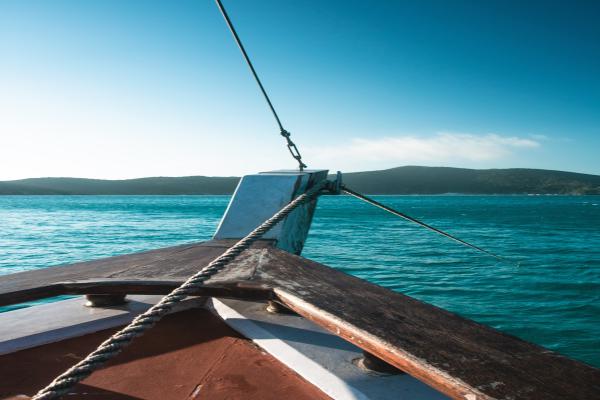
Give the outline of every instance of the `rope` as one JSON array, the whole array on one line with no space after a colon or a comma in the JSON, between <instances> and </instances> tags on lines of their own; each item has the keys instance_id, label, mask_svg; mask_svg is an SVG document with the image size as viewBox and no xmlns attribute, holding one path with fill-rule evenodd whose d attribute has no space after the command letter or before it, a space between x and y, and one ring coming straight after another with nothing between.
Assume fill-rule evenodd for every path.
<instances>
[{"instance_id":1,"label":"rope","mask_svg":"<svg viewBox=\"0 0 600 400\"><path fill-rule=\"evenodd\" d=\"M55 399L66 393L76 384L88 376L117 354L135 338L141 335L153 326L179 302L188 296L192 289L200 286L208 279L220 271L228 264L300 205L313 199L326 186L326 181L322 181L306 192L296 198L251 232L245 237L236 243L225 252L199 271L145 312L134 319L130 324L113 335L85 358L59 376L34 396L32 400L42 400Z\"/></svg>"},{"instance_id":2,"label":"rope","mask_svg":"<svg viewBox=\"0 0 600 400\"><path fill-rule=\"evenodd\" d=\"M400 217L417 224L425 228L448 238L473 249L484 253L502 261L509 261L504 258L491 252L469 243L452 235L416 219L410 216L378 202L375 200L352 190L344 186L340 190L347 194L359 199L393 214Z\"/></svg>"},{"instance_id":3,"label":"rope","mask_svg":"<svg viewBox=\"0 0 600 400\"><path fill-rule=\"evenodd\" d=\"M280 129L280 133L286 140L288 150L294 159L298 162L300 171L301 171L308 166L303 163L301 155L297 147L291 139L290 134L283 126L277 113L249 57L226 11L221 1L222 0L216 0L216 3L228 26L243 56L269 107Z\"/></svg>"}]
</instances>

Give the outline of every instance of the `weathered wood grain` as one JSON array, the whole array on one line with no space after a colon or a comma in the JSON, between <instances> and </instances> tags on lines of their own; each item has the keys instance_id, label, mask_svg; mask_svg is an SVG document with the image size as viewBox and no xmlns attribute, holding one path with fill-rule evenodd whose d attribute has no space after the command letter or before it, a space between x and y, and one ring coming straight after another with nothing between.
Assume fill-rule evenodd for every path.
<instances>
[{"instance_id":1,"label":"weathered wood grain","mask_svg":"<svg viewBox=\"0 0 600 400\"><path fill-rule=\"evenodd\" d=\"M173 280L182 282L222 253L235 242L233 239L190 244L78 263L0 276L0 306L14 304L37 299L71 293L65 291L65 287L57 284L77 281L110 279L115 280ZM239 257L217 276L206 282L209 284L226 281L247 280L252 274L263 253L261 250L272 246L272 241L260 241ZM155 294L150 292L138 291L134 293Z\"/></svg>"},{"instance_id":2,"label":"weathered wood grain","mask_svg":"<svg viewBox=\"0 0 600 400\"><path fill-rule=\"evenodd\" d=\"M121 294L166 295L181 285L185 280L171 280L167 281L151 280L140 281L138 280L128 280L112 279L110 280L93 280L73 282L58 283L54 285L58 287L59 294L74 295L87 295L100 294L104 295ZM268 287L264 285L251 282L242 281L240 282L227 282L205 285L191 290L190 296L199 296L225 298L231 298L249 300L271 300L273 297L273 291Z\"/></svg>"},{"instance_id":3,"label":"weathered wood grain","mask_svg":"<svg viewBox=\"0 0 600 400\"><path fill-rule=\"evenodd\" d=\"M469 399L600 399L600 370L441 309L337 271L315 262L274 249L269 249L269 262L261 264L255 278L273 287L277 298L285 305L300 314L448 395L454 398Z\"/></svg>"},{"instance_id":4,"label":"weathered wood grain","mask_svg":"<svg viewBox=\"0 0 600 400\"><path fill-rule=\"evenodd\" d=\"M307 318L454 398L461 399L600 399L600 370L409 297L383 288L317 263L272 247L272 243L264 241L246 251L217 276L206 282L206 287L198 290L198 295L259 299L273 298ZM0 304L14 303L16 298L29 299L64 293L86 293L99 294L130 293L165 294L231 246L232 241L215 241L182 246L0 277Z\"/></svg>"}]
</instances>

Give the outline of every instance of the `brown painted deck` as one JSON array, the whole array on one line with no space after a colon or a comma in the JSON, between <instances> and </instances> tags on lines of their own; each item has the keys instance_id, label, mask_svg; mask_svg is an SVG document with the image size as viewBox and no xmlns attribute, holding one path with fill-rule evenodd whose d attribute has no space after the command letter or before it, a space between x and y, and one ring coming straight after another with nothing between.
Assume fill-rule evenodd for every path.
<instances>
[{"instance_id":1,"label":"brown painted deck","mask_svg":"<svg viewBox=\"0 0 600 400\"><path fill-rule=\"evenodd\" d=\"M222 273L207 282L206 286L198 291L198 295L250 298L274 298L300 314L454 398L471 399L600 399L600 370L406 296L385 289L311 261L271 247L269 242L263 242L242 254ZM220 241L181 246L142 253L0 277L0 305L62 293L165 293L224 251L232 242ZM78 284L73 282L83 279L87 282Z\"/></svg>"},{"instance_id":2,"label":"brown painted deck","mask_svg":"<svg viewBox=\"0 0 600 400\"><path fill-rule=\"evenodd\" d=\"M150 400L185 399L191 400L210 399L279 400L283 399L316 400L330 398L319 390L247 340L242 338L217 317L205 310L194 309L167 316L144 336L138 339L104 368L94 373L80 384L65 398L72 399ZM18 394L33 395L60 373L82 358L115 330L109 330L76 338L0 356L0 399Z\"/></svg>"}]
</instances>

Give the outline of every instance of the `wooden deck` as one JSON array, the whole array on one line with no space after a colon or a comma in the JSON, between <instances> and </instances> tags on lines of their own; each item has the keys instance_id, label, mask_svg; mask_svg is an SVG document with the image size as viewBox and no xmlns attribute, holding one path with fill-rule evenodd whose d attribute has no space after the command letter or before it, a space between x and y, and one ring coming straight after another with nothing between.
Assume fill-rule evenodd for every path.
<instances>
[{"instance_id":1,"label":"wooden deck","mask_svg":"<svg viewBox=\"0 0 600 400\"><path fill-rule=\"evenodd\" d=\"M221 273L207 282L197 294L210 296L277 300L298 313L448 395L458 399L600 399L600 370L409 297L377 286L322 265L272 247L270 242L264 240L245 252ZM0 277L0 306L59 294L102 293L166 293L227 249L233 241L212 241L27 272Z\"/></svg>"}]
</instances>

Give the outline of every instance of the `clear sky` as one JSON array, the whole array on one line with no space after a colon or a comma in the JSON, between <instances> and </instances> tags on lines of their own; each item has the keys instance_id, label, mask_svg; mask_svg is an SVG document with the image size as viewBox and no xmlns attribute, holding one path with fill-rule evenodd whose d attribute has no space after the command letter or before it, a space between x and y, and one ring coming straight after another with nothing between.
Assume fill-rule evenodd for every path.
<instances>
[{"instance_id":1,"label":"clear sky","mask_svg":"<svg viewBox=\"0 0 600 400\"><path fill-rule=\"evenodd\" d=\"M600 1L426 1L261 1L223 0L283 121L310 167L347 171L380 169L404 165L456 166L478 168L530 167L600 174ZM105 0L99 1L0 0L0 180L54 175L112 179L149 176L236 175L264 170L295 167L275 124L214 3L210 0L146 1Z\"/></svg>"}]
</instances>

